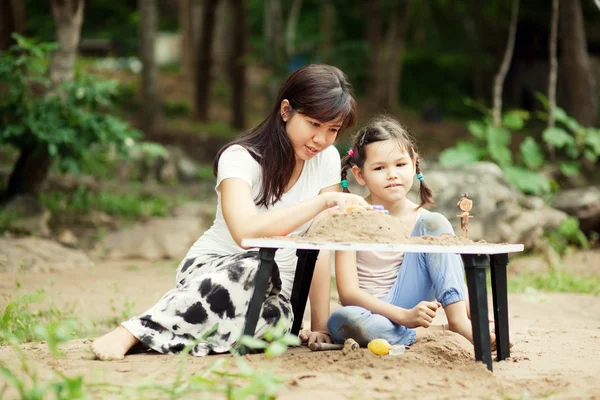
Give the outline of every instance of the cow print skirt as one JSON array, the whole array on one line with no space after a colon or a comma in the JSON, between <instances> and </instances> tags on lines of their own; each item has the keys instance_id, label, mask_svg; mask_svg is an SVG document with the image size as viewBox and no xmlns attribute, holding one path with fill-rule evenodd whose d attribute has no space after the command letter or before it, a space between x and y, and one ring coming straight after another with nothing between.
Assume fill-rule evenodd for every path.
<instances>
[{"instance_id":1,"label":"cow print skirt","mask_svg":"<svg viewBox=\"0 0 600 400\"><path fill-rule=\"evenodd\" d=\"M177 270L175 288L165 294L155 305L142 315L131 319L121 324L127 329L144 345L163 354L173 354L181 352L185 347L194 344L190 353L195 356L204 356L210 352L219 353L227 352L235 346L243 331L248 305L253 293L254 281L259 261L258 252L248 252L231 255L204 255L183 260ZM277 325L280 319L284 318L290 332L293 319L289 300L281 294L281 282L278 269L273 267L273 273L271 277L254 336L261 338L269 328Z\"/></svg>"}]
</instances>

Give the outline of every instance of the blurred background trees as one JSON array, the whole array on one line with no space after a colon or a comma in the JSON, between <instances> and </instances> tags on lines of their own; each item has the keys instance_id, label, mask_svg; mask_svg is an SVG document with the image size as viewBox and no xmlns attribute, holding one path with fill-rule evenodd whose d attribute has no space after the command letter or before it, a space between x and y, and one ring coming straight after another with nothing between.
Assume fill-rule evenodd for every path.
<instances>
[{"instance_id":1,"label":"blurred background trees","mask_svg":"<svg viewBox=\"0 0 600 400\"><path fill-rule=\"evenodd\" d=\"M553 2L521 0L511 26L513 2L466 0L378 0L368 1L330 0L131 0L116 2L109 0L0 0L0 51L7 53L17 32L34 41L58 43L46 68L53 85L74 79L80 73L90 73L98 79L116 79L119 83L116 116L142 131L146 140L182 145L192 156L206 162L225 141L258 123L265 116L281 79L303 64L323 62L338 66L348 75L356 90L362 121L378 111L395 114L416 133L426 153L435 154L450 148L452 162L486 159L520 163L519 147L525 137L531 137L542 148L561 155L561 139L544 132L547 110L553 120L554 107L544 103L546 97L567 113L561 119L572 118L586 133L577 133L567 127L559 134L571 136L587 159L578 168L597 166L598 87L600 80L600 12L591 0L560 0L556 43L557 79L549 79L552 64L550 40ZM485 121L492 113L495 80L502 113L494 124L498 129L480 133L470 140L475 124L466 121ZM48 149L36 149L36 162L44 167ZM39 96L60 95L55 88L47 88ZM0 128L5 129L9 108L4 108ZM514 109L523 111L510 114L508 125L499 118ZM455 152L459 139L472 143ZM0 133L0 144L10 143L5 133ZM483 150L473 144L480 138L485 145ZM20 147L22 159L28 151ZM513 122L518 114L522 124Z\"/></svg>"}]
</instances>

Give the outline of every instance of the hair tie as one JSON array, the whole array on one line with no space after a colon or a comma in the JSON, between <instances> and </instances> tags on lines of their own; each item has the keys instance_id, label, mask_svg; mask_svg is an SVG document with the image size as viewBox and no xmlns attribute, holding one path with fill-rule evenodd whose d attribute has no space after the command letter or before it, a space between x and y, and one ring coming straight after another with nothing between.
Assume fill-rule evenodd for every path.
<instances>
[{"instance_id":1,"label":"hair tie","mask_svg":"<svg viewBox=\"0 0 600 400\"><path fill-rule=\"evenodd\" d=\"M349 149L347 154L352 158L354 158L355 154L353 149L351 149L353 148Z\"/></svg>"},{"instance_id":2,"label":"hair tie","mask_svg":"<svg viewBox=\"0 0 600 400\"><path fill-rule=\"evenodd\" d=\"M423 175L420 173L417 174L417 179L421 182L424 180Z\"/></svg>"},{"instance_id":3,"label":"hair tie","mask_svg":"<svg viewBox=\"0 0 600 400\"><path fill-rule=\"evenodd\" d=\"M344 189L348 188L348 181L344 179L345 180L341 180L341 187Z\"/></svg>"}]
</instances>

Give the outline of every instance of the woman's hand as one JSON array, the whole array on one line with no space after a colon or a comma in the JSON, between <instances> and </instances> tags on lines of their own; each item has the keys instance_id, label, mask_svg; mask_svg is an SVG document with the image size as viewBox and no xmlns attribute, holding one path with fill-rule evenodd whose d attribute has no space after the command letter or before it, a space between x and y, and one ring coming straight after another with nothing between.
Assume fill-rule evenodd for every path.
<instances>
[{"instance_id":1,"label":"woman's hand","mask_svg":"<svg viewBox=\"0 0 600 400\"><path fill-rule=\"evenodd\" d=\"M332 343L331 336L327 332L313 331L305 329L300 331L299 336L302 343L306 343L309 345L313 343Z\"/></svg>"},{"instance_id":2,"label":"woman's hand","mask_svg":"<svg viewBox=\"0 0 600 400\"><path fill-rule=\"evenodd\" d=\"M399 323L409 328L414 328L421 327L428 328L431 324L436 314L437 309L440 307L440 303L436 302L422 301L413 308L409 310L404 310L406 314L404 315L402 319Z\"/></svg>"},{"instance_id":3,"label":"woman's hand","mask_svg":"<svg viewBox=\"0 0 600 400\"><path fill-rule=\"evenodd\" d=\"M371 209L373 207L365 201L362 197L357 195L348 193L332 192L326 192L319 195L324 197L326 201L326 207L329 208L339 206L340 211L344 211L348 206L357 205L361 206L367 209Z\"/></svg>"}]
</instances>

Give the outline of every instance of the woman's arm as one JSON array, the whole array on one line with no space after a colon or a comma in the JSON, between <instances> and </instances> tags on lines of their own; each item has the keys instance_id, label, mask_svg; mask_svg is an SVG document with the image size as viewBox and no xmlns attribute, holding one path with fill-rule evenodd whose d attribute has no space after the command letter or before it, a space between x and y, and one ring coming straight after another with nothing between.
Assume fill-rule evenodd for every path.
<instances>
[{"instance_id":1,"label":"woman's arm","mask_svg":"<svg viewBox=\"0 0 600 400\"><path fill-rule=\"evenodd\" d=\"M251 238L277 236L284 236L313 218L320 212L330 207L338 205L342 208L356 203L366 207L370 207L360 196L342 193L330 192L321 193L317 196L286 208L266 212L259 215L255 205L250 186L246 181L238 178L229 178L223 180L219 185L221 193L221 204L225 221L234 240L240 247L242 238Z\"/></svg>"},{"instance_id":2,"label":"woman's arm","mask_svg":"<svg viewBox=\"0 0 600 400\"><path fill-rule=\"evenodd\" d=\"M330 313L331 276L330 263L330 251L320 250L314 272L309 294L311 310L311 331L316 332L327 332L327 323ZM321 190L320 193L333 192L340 192L340 185L336 184L328 187ZM326 215L326 210L313 219L312 227L317 219ZM315 341L330 341L322 338L314 337ZM309 344L313 338L308 337Z\"/></svg>"}]
</instances>

